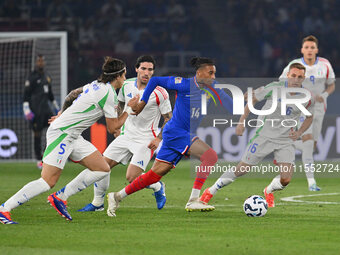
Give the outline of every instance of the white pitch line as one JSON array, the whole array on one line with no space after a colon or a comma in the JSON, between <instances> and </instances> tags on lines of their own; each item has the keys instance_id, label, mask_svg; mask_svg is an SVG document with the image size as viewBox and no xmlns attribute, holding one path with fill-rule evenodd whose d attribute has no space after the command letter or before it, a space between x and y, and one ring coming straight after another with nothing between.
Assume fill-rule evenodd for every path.
<instances>
[{"instance_id":1,"label":"white pitch line","mask_svg":"<svg viewBox=\"0 0 340 255\"><path fill-rule=\"evenodd\" d=\"M340 202L336 202L318 201L311 201L297 200L297 198L309 197L324 196L339 195L340 193L323 193L319 194L305 195L300 195L287 197L281 198L282 201L289 202L305 203L308 204L340 204Z\"/></svg>"}]
</instances>

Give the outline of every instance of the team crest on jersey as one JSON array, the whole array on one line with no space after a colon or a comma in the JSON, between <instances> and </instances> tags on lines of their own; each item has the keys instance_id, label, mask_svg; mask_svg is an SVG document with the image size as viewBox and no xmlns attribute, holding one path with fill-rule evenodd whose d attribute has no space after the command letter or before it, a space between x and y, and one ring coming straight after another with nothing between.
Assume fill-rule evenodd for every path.
<instances>
[{"instance_id":1,"label":"team crest on jersey","mask_svg":"<svg viewBox=\"0 0 340 255\"><path fill-rule=\"evenodd\" d=\"M51 81L51 79L48 75L46 78L48 83L52 82Z\"/></svg>"},{"instance_id":2,"label":"team crest on jersey","mask_svg":"<svg viewBox=\"0 0 340 255\"><path fill-rule=\"evenodd\" d=\"M182 77L176 77L175 80L175 84L178 84L182 82Z\"/></svg>"}]
</instances>

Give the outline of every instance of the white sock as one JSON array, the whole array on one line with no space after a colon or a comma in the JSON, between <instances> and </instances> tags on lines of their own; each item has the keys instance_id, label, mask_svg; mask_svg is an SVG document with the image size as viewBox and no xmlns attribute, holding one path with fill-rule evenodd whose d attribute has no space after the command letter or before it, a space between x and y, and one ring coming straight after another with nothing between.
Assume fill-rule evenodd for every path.
<instances>
[{"instance_id":1,"label":"white sock","mask_svg":"<svg viewBox=\"0 0 340 255\"><path fill-rule=\"evenodd\" d=\"M100 180L106 176L110 176L110 172L96 171L92 171L88 169L85 169L69 183L64 187L57 192L56 195L61 199L65 201L72 195L73 195L84 189L95 182L99 181Z\"/></svg>"},{"instance_id":2,"label":"white sock","mask_svg":"<svg viewBox=\"0 0 340 255\"><path fill-rule=\"evenodd\" d=\"M298 150L302 151L303 149L302 144L303 146L303 144L302 140L296 140L294 143L295 148Z\"/></svg>"},{"instance_id":3,"label":"white sock","mask_svg":"<svg viewBox=\"0 0 340 255\"><path fill-rule=\"evenodd\" d=\"M121 199L122 199L128 196L126 192L125 193L125 188L122 189L122 190L118 192L119 195Z\"/></svg>"},{"instance_id":4,"label":"white sock","mask_svg":"<svg viewBox=\"0 0 340 255\"><path fill-rule=\"evenodd\" d=\"M215 195L219 189L220 189L223 187L228 185L234 181L237 177L234 173L233 171L228 171L224 173L223 173L221 177L216 181L214 185L209 188L210 193L213 195Z\"/></svg>"},{"instance_id":5,"label":"white sock","mask_svg":"<svg viewBox=\"0 0 340 255\"><path fill-rule=\"evenodd\" d=\"M313 156L314 142L313 140L308 140L304 142L303 141L302 160L304 168L308 183L308 186L310 186L314 184L316 184L316 182L314 178L314 171L311 167L311 163L312 165L314 162Z\"/></svg>"},{"instance_id":6,"label":"white sock","mask_svg":"<svg viewBox=\"0 0 340 255\"><path fill-rule=\"evenodd\" d=\"M104 203L105 194L109 187L110 181L110 175L111 174L107 175L102 179L94 183L94 197L92 203L93 205L98 207L99 206L103 205Z\"/></svg>"},{"instance_id":7,"label":"white sock","mask_svg":"<svg viewBox=\"0 0 340 255\"><path fill-rule=\"evenodd\" d=\"M193 188L192 189L191 194L189 200L190 200L194 199L199 198L200 194L200 192L201 190Z\"/></svg>"},{"instance_id":8,"label":"white sock","mask_svg":"<svg viewBox=\"0 0 340 255\"><path fill-rule=\"evenodd\" d=\"M280 181L280 175L279 175L275 177L274 177L272 181L267 187L267 193L273 193L274 191L281 190L285 188L286 187L282 185Z\"/></svg>"},{"instance_id":9,"label":"white sock","mask_svg":"<svg viewBox=\"0 0 340 255\"><path fill-rule=\"evenodd\" d=\"M11 211L11 210L28 201L32 198L40 194L49 190L50 190L50 187L44 179L41 178L30 182L23 187L3 204L0 207L0 211Z\"/></svg>"},{"instance_id":10,"label":"white sock","mask_svg":"<svg viewBox=\"0 0 340 255\"><path fill-rule=\"evenodd\" d=\"M154 183L146 187L146 188L151 189L155 192L159 191L161 188L161 183L159 182L155 182L157 183Z\"/></svg>"}]
</instances>

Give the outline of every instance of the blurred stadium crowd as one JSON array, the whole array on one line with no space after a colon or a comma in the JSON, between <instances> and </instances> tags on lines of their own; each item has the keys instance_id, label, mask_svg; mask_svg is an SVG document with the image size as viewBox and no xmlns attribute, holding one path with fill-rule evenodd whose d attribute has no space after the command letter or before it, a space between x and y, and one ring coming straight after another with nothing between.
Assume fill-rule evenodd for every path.
<instances>
[{"instance_id":1,"label":"blurred stadium crowd","mask_svg":"<svg viewBox=\"0 0 340 255\"><path fill-rule=\"evenodd\" d=\"M125 60L130 68L128 77L134 76L133 65L137 56L143 53L154 54L161 74L167 74L164 58L165 52L174 51L180 52L187 51L197 52L204 56L214 57L217 62L218 76L249 77L277 77L282 72L282 68L292 59L300 56L301 39L306 35L313 34L318 37L320 54L330 60L336 74L340 72L340 54L338 45L340 45L340 25L338 11L340 7L340 1L333 0L313 1L301 0L297 1L259 0L248 1L244 0L212 1L196 0L172 0L168 1L156 0L128 0L124 1L110 0L56 0L50 1L36 0L0 1L0 31L68 31L69 90L92 79L96 75L103 56L112 55ZM246 57L240 57L241 51Z\"/></svg>"}]
</instances>

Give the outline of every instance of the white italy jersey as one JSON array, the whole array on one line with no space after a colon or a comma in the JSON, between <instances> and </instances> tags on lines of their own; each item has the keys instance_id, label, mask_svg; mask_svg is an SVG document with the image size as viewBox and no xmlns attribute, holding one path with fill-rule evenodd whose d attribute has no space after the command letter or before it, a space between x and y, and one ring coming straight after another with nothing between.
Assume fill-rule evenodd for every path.
<instances>
[{"instance_id":1,"label":"white italy jersey","mask_svg":"<svg viewBox=\"0 0 340 255\"><path fill-rule=\"evenodd\" d=\"M319 95L325 91L327 85L329 85L335 82L335 75L332 67L329 61L325 58L317 57L315 62L313 66L307 65L303 58L296 59L292 61L284 68L283 72L280 77L280 80L287 79L287 74L289 70L289 66L293 63L300 63L306 67L306 75L305 73L306 78L303 83L303 87L311 91L315 95L313 96Z\"/></svg>"},{"instance_id":2,"label":"white italy jersey","mask_svg":"<svg viewBox=\"0 0 340 255\"><path fill-rule=\"evenodd\" d=\"M256 135L259 135L263 137L268 138L275 142L284 143L290 143L293 141L289 138L289 134L292 128L286 126L292 126L299 123L301 112L295 105L287 105L286 110L285 108L286 115L281 115L281 88L287 87L287 83L283 81L278 82L273 82L265 86L260 87L254 91L254 95L258 101L266 100L265 104L262 108L262 110L270 109L273 103L272 92L273 88L278 89L278 102L276 110L272 114L264 116L258 116L259 123L257 124L259 127L263 120L264 125L258 128L257 127ZM303 105L308 111L313 114L314 110L314 100L313 98ZM303 97L306 95L300 94L291 95L289 92L286 96L286 98L290 99ZM282 125L282 121L284 121L285 126Z\"/></svg>"},{"instance_id":3,"label":"white italy jersey","mask_svg":"<svg viewBox=\"0 0 340 255\"><path fill-rule=\"evenodd\" d=\"M168 94L166 90L160 87L156 87L151 95L149 100L147 104L141 113L136 116L134 115L129 115L125 123L121 129L121 135L127 135L133 139L139 140L144 139L150 140L156 137L156 133L159 123L162 114L167 114L165 113L171 112L171 106ZM127 80L126 80L118 95L118 101L125 102L125 106L134 96L139 95L141 99L144 91L137 88L137 78L132 78Z\"/></svg>"},{"instance_id":4,"label":"white italy jersey","mask_svg":"<svg viewBox=\"0 0 340 255\"><path fill-rule=\"evenodd\" d=\"M113 87L109 83L105 84L97 81L93 81L92 83L88 84L83 87L83 91L73 103L70 107L65 110L55 121L53 121L50 127L54 129L59 129L73 137L78 137L82 132L93 124L104 115L107 118L118 118L117 114L118 102L117 95Z\"/></svg>"}]
</instances>

